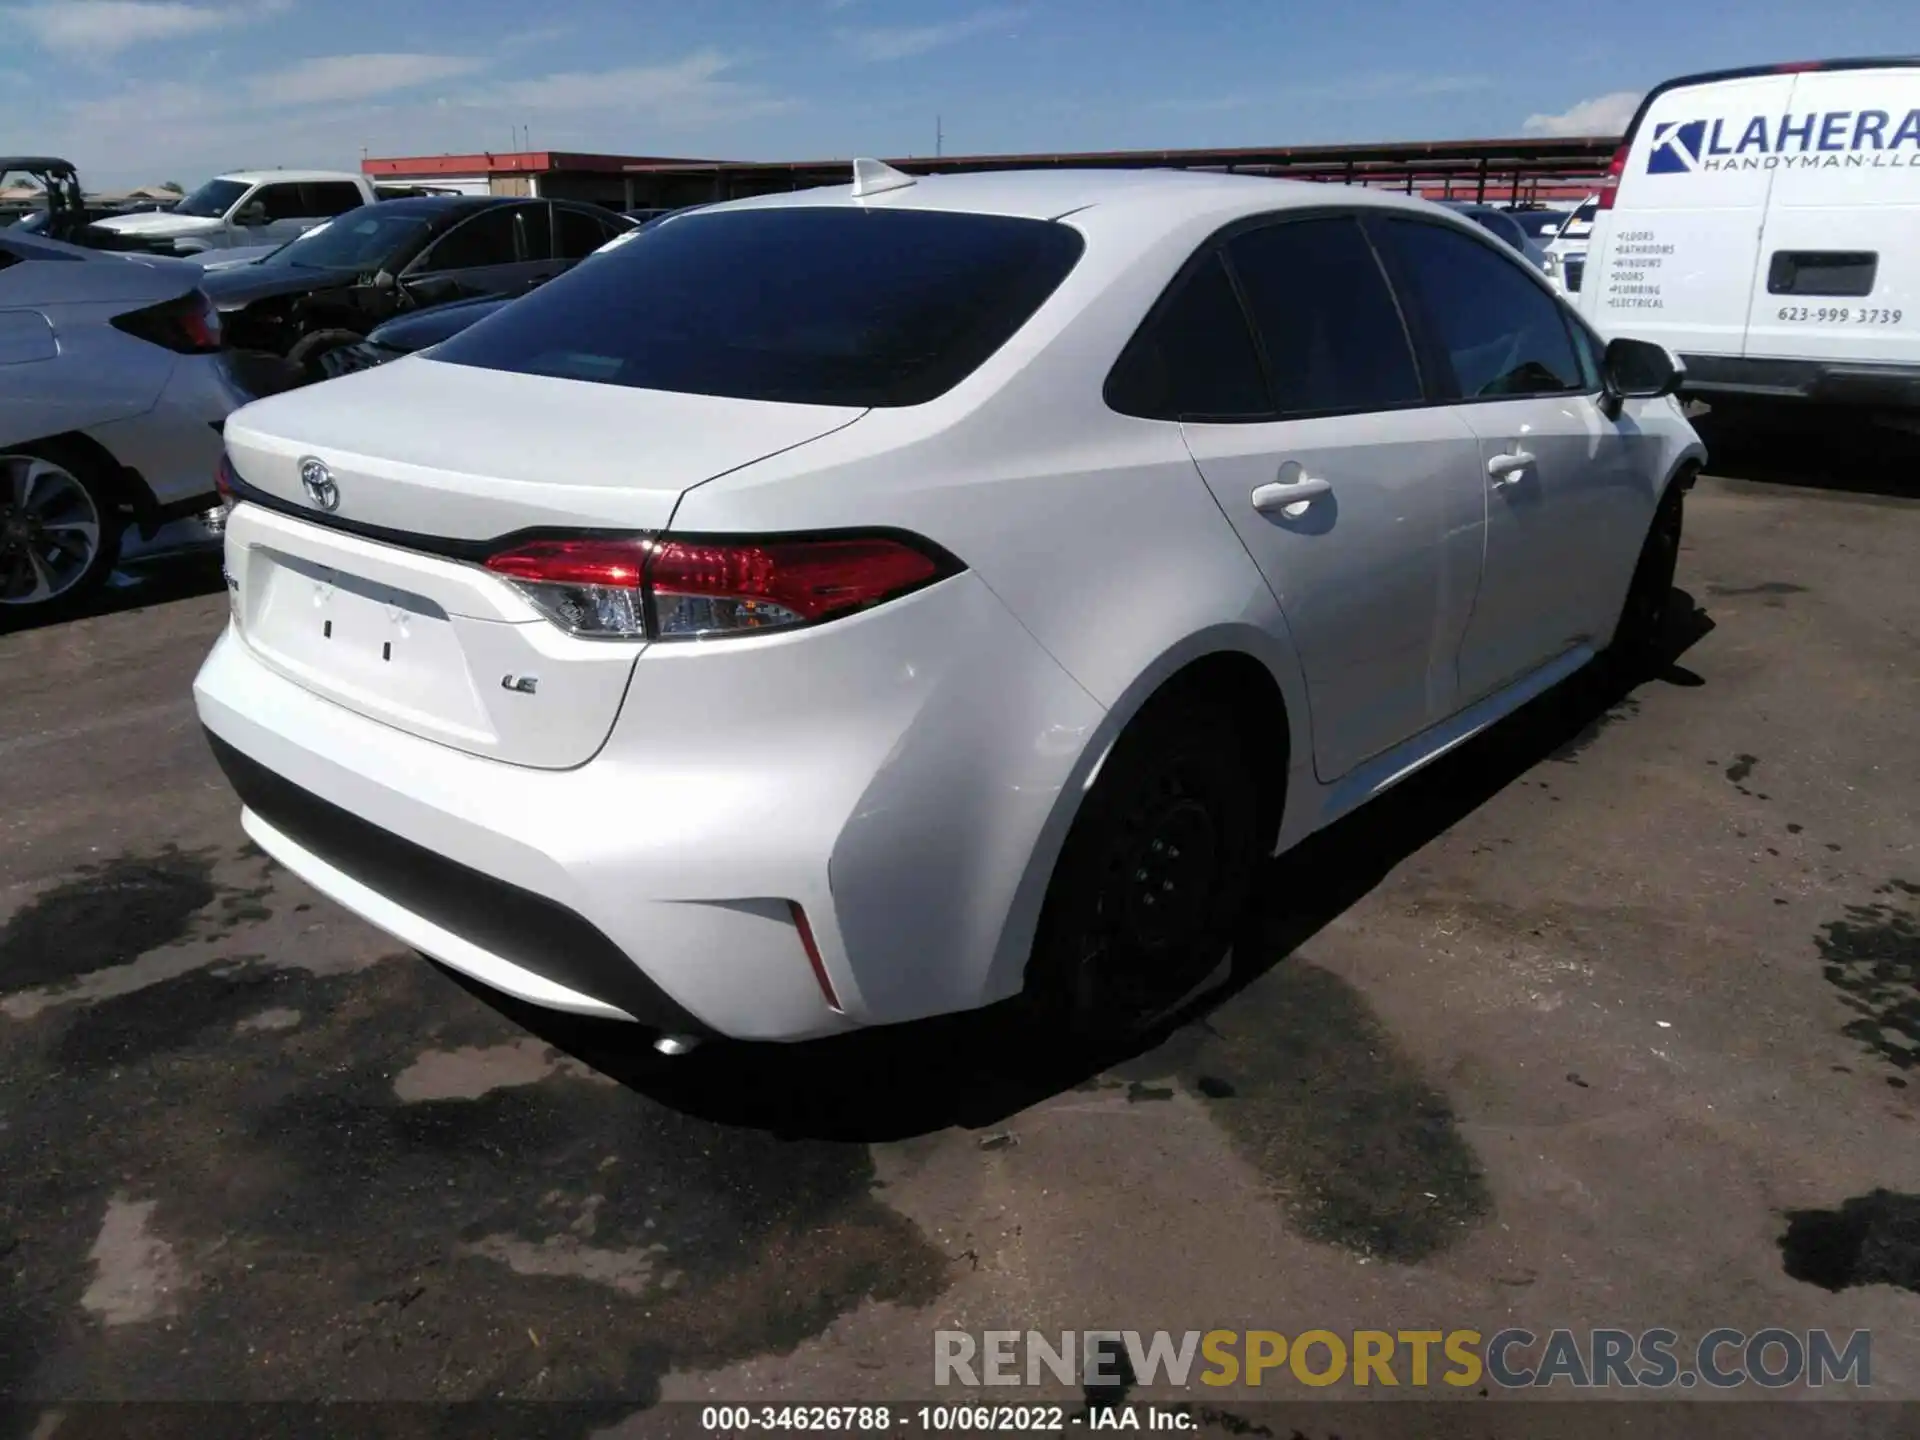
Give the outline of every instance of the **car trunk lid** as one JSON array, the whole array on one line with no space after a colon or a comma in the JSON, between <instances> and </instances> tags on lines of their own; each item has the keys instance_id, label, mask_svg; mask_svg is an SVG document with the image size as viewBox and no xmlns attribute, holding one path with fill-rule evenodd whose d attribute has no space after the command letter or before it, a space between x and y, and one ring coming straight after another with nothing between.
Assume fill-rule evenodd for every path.
<instances>
[{"instance_id":1,"label":"car trunk lid","mask_svg":"<svg viewBox=\"0 0 1920 1440\"><path fill-rule=\"evenodd\" d=\"M686 488L843 427L863 411L674 395L456 367L413 358L255 403L228 419L225 434L241 500L227 524L227 562L236 630L262 662L306 689L384 724L506 763L566 769L591 759L610 731L644 641L573 638L543 617L511 583L477 563L510 536L530 530L663 530Z\"/></svg>"}]
</instances>

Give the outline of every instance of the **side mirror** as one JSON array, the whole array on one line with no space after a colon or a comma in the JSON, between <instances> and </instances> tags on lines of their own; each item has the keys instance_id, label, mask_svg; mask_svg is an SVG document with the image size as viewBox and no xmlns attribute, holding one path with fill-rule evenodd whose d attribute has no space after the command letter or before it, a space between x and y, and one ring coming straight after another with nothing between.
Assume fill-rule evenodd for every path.
<instances>
[{"instance_id":1,"label":"side mirror","mask_svg":"<svg viewBox=\"0 0 1920 1440\"><path fill-rule=\"evenodd\" d=\"M1675 357L1661 345L1628 338L1612 340L1606 347L1603 364L1605 388L1611 399L1657 398L1679 392L1685 380L1685 369Z\"/></svg>"},{"instance_id":2,"label":"side mirror","mask_svg":"<svg viewBox=\"0 0 1920 1440\"><path fill-rule=\"evenodd\" d=\"M265 205L261 202L255 201L242 206L235 213L234 222L245 227L252 227L265 224L267 219Z\"/></svg>"}]
</instances>

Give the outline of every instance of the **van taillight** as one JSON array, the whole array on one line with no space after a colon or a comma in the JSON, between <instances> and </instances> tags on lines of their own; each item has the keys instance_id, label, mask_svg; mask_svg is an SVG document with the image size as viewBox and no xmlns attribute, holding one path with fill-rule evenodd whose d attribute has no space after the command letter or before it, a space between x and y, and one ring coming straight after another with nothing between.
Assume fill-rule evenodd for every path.
<instances>
[{"instance_id":1,"label":"van taillight","mask_svg":"<svg viewBox=\"0 0 1920 1440\"><path fill-rule=\"evenodd\" d=\"M1598 208L1602 211L1610 211L1614 205L1620 181L1625 172L1630 148L1629 144L1623 143L1614 153L1607 168L1606 174L1600 185L1598 196Z\"/></svg>"},{"instance_id":2,"label":"van taillight","mask_svg":"<svg viewBox=\"0 0 1920 1440\"><path fill-rule=\"evenodd\" d=\"M958 572L959 562L918 538L887 534L788 539L737 537L590 537L530 540L488 558L485 567L513 583L550 621L573 634L601 638L666 640L712 638L799 628L866 610Z\"/></svg>"},{"instance_id":3,"label":"van taillight","mask_svg":"<svg viewBox=\"0 0 1920 1440\"><path fill-rule=\"evenodd\" d=\"M237 502L234 486L235 473L229 458L223 452L216 470L215 478L216 490L221 508L226 512L231 512Z\"/></svg>"}]
</instances>

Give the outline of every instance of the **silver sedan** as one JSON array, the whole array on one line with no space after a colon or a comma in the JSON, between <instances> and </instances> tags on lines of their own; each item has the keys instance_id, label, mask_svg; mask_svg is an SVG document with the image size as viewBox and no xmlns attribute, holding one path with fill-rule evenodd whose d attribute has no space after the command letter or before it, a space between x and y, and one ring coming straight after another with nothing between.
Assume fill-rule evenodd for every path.
<instances>
[{"instance_id":1,"label":"silver sedan","mask_svg":"<svg viewBox=\"0 0 1920 1440\"><path fill-rule=\"evenodd\" d=\"M92 251L26 235L0 232L0 616L69 609L108 579L127 534L147 539L218 504L215 482L225 417L250 397L225 363L218 314L197 287L200 268L174 261Z\"/></svg>"}]
</instances>

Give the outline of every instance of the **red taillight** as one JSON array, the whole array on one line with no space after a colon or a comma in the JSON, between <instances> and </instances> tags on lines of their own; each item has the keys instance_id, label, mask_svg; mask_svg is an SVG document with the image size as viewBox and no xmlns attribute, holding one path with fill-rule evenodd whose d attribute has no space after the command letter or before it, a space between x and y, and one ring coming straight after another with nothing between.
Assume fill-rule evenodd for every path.
<instances>
[{"instance_id":1,"label":"red taillight","mask_svg":"<svg viewBox=\"0 0 1920 1440\"><path fill-rule=\"evenodd\" d=\"M594 538L535 540L487 559L487 568L513 581L548 618L575 634L611 638L706 638L796 628L869 608L953 573L955 564L923 543L890 536L847 536L803 540Z\"/></svg>"},{"instance_id":2,"label":"red taillight","mask_svg":"<svg viewBox=\"0 0 1920 1440\"><path fill-rule=\"evenodd\" d=\"M216 470L215 481L217 494L223 508L230 511L237 502L233 482L236 475L228 457L223 453Z\"/></svg>"},{"instance_id":3,"label":"red taillight","mask_svg":"<svg viewBox=\"0 0 1920 1440\"><path fill-rule=\"evenodd\" d=\"M208 353L220 350L224 342L218 311L211 298L196 288L186 294L150 307L114 317L110 323L124 332L177 353Z\"/></svg>"},{"instance_id":4,"label":"red taillight","mask_svg":"<svg viewBox=\"0 0 1920 1440\"><path fill-rule=\"evenodd\" d=\"M519 581L535 584L637 589L640 585L650 542L631 540L548 540L532 542L486 560L487 568Z\"/></svg>"},{"instance_id":5,"label":"red taillight","mask_svg":"<svg viewBox=\"0 0 1920 1440\"><path fill-rule=\"evenodd\" d=\"M1598 193L1598 208L1602 211L1610 211L1614 206L1618 187L1625 172L1631 145L1622 143L1613 154Z\"/></svg>"}]
</instances>

